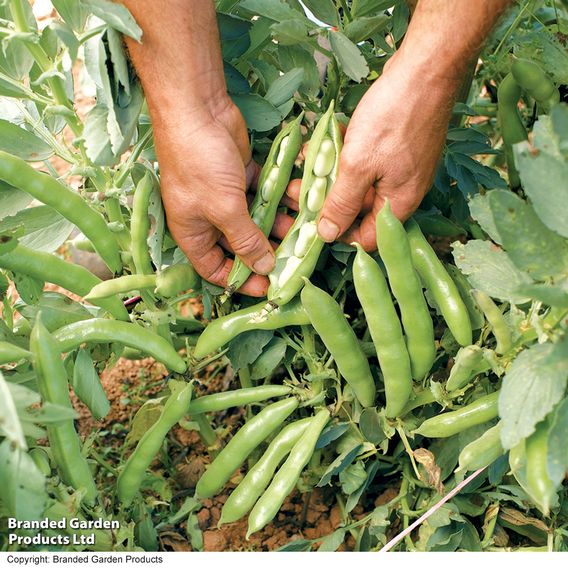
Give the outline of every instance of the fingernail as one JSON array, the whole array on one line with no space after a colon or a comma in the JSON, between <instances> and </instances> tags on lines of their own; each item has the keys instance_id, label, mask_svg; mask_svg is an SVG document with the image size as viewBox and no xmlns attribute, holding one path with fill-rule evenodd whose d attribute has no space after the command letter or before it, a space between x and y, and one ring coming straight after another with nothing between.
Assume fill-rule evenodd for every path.
<instances>
[{"instance_id":1,"label":"fingernail","mask_svg":"<svg viewBox=\"0 0 568 568\"><path fill-rule=\"evenodd\" d=\"M265 275L269 273L273 269L274 265L274 257L271 253L267 253L253 265L253 269L256 273Z\"/></svg>"},{"instance_id":2,"label":"fingernail","mask_svg":"<svg viewBox=\"0 0 568 568\"><path fill-rule=\"evenodd\" d=\"M318 231L322 239L328 242L334 241L338 238L340 234L340 230L338 226L334 223L326 218L322 218L319 222L318 227Z\"/></svg>"}]
</instances>

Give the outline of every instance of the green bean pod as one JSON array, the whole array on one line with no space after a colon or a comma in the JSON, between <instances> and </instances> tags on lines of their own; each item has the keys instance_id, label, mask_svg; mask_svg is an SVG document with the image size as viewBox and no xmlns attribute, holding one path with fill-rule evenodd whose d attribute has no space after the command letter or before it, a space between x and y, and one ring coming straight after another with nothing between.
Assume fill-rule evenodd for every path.
<instances>
[{"instance_id":1,"label":"green bean pod","mask_svg":"<svg viewBox=\"0 0 568 568\"><path fill-rule=\"evenodd\" d=\"M105 299L112 296L128 294L134 291L147 290L152 290L158 295L164 298L171 298L181 292L195 287L199 278L193 267L188 264L177 264L168 267L156 274L139 274L127 275L101 282L93 287L85 299L89 301Z\"/></svg>"},{"instance_id":2,"label":"green bean pod","mask_svg":"<svg viewBox=\"0 0 568 568\"><path fill-rule=\"evenodd\" d=\"M556 488L550 477L548 470L548 443L549 425L547 419L538 424L534 433L525 440L526 464L526 487L530 496L541 509L545 515L548 515L551 505L555 501Z\"/></svg>"},{"instance_id":3,"label":"green bean pod","mask_svg":"<svg viewBox=\"0 0 568 568\"><path fill-rule=\"evenodd\" d=\"M19 361L25 359L30 359L32 355L31 352L28 351L5 341L0 341L0 365Z\"/></svg>"},{"instance_id":4,"label":"green bean pod","mask_svg":"<svg viewBox=\"0 0 568 568\"><path fill-rule=\"evenodd\" d=\"M496 346L495 351L499 354L503 354L510 350L513 345L511 333L503 315L499 308L487 294L479 290L472 290L472 294L476 302L484 314L491 327L494 336L496 341Z\"/></svg>"},{"instance_id":5,"label":"green bean pod","mask_svg":"<svg viewBox=\"0 0 568 568\"><path fill-rule=\"evenodd\" d=\"M560 95L559 91L552 80L548 75L538 64L531 60L515 57L511 65L511 73L519 86L523 89L547 112L552 106L560 101Z\"/></svg>"},{"instance_id":6,"label":"green bean pod","mask_svg":"<svg viewBox=\"0 0 568 568\"><path fill-rule=\"evenodd\" d=\"M54 334L54 338L58 341L61 351L68 352L78 347L83 343L93 342L98 343L118 343L144 352L163 364L169 369L178 373L184 373L188 367L183 359L166 339L136 324L104 319L90 319L73 323L61 328Z\"/></svg>"},{"instance_id":7,"label":"green bean pod","mask_svg":"<svg viewBox=\"0 0 568 568\"><path fill-rule=\"evenodd\" d=\"M393 418L398 417L406 405L412 392L412 375L409 355L405 343L401 325L396 312L386 280L377 262L357 244L357 252L353 266L353 274L355 289L364 312L370 334L375 346L383 377L385 387L386 407L386 417Z\"/></svg>"},{"instance_id":8,"label":"green bean pod","mask_svg":"<svg viewBox=\"0 0 568 568\"><path fill-rule=\"evenodd\" d=\"M462 346L466 346L472 344L472 327L467 307L461 297L457 286L424 236L418 224L411 218L406 224L413 264L423 283L430 292L450 330L457 342Z\"/></svg>"},{"instance_id":9,"label":"green bean pod","mask_svg":"<svg viewBox=\"0 0 568 568\"><path fill-rule=\"evenodd\" d=\"M294 488L303 470L311 458L318 440L331 415L327 409L321 409L312 420L307 429L292 449L287 459L279 470L266 490L255 504L249 516L247 537L261 529L273 519L278 512L284 501Z\"/></svg>"},{"instance_id":10,"label":"green bean pod","mask_svg":"<svg viewBox=\"0 0 568 568\"><path fill-rule=\"evenodd\" d=\"M447 392L452 392L461 388L469 384L475 376L492 368L484 356L484 350L476 345L470 345L460 349L455 357L454 364L450 371L450 375L446 384L446 388Z\"/></svg>"},{"instance_id":11,"label":"green bean pod","mask_svg":"<svg viewBox=\"0 0 568 568\"><path fill-rule=\"evenodd\" d=\"M464 447L459 456L459 471L471 471L480 469L490 465L505 453L500 440L501 424L499 423L489 429L480 437Z\"/></svg>"},{"instance_id":12,"label":"green bean pod","mask_svg":"<svg viewBox=\"0 0 568 568\"><path fill-rule=\"evenodd\" d=\"M48 438L54 461L63 481L75 489L85 491L85 499L92 504L97 500L97 489L87 461L81 452L81 443L72 418L46 424ZM33 365L36 373L38 389L44 402L58 405L73 410L69 394L67 374L61 358L61 352L57 343L41 322L41 317L39 313L30 338L30 348L33 355Z\"/></svg>"},{"instance_id":13,"label":"green bean pod","mask_svg":"<svg viewBox=\"0 0 568 568\"><path fill-rule=\"evenodd\" d=\"M156 285L156 275L150 275L136 274L122 276L114 279L103 281L94 286L85 298L88 301L95 301L118 295L124 295L136 291L150 289L154 289Z\"/></svg>"},{"instance_id":14,"label":"green bean pod","mask_svg":"<svg viewBox=\"0 0 568 568\"><path fill-rule=\"evenodd\" d=\"M498 416L498 409L497 405L499 394L499 390L488 395L484 396L465 406L460 409L440 414L424 421L414 433L430 438L443 438L452 436L472 427L492 420Z\"/></svg>"},{"instance_id":15,"label":"green bean pod","mask_svg":"<svg viewBox=\"0 0 568 568\"><path fill-rule=\"evenodd\" d=\"M340 373L350 386L355 396L363 406L368 407L374 404L376 393L375 383L366 357L363 352L356 336L346 319L340 306L330 295L313 285L307 279L301 294L301 301L310 319L312 325L320 336L326 347L333 357L338 367Z\"/></svg>"},{"instance_id":16,"label":"green bean pod","mask_svg":"<svg viewBox=\"0 0 568 568\"><path fill-rule=\"evenodd\" d=\"M153 274L154 272L148 246L148 238L150 229L149 206L154 187L154 178L150 172L147 172L140 181L135 189L132 207L131 224L130 228L131 234L131 248L132 258L137 274Z\"/></svg>"},{"instance_id":17,"label":"green bean pod","mask_svg":"<svg viewBox=\"0 0 568 568\"><path fill-rule=\"evenodd\" d=\"M33 250L18 244L13 251L0 256L0 268L29 276L38 280L53 283L75 294L84 297L89 293L92 288L102 282L99 278L83 267L63 260L52 254ZM92 303L102 308L119 320L129 321L129 314L120 299L116 296L98 300L93 300Z\"/></svg>"},{"instance_id":18,"label":"green bean pod","mask_svg":"<svg viewBox=\"0 0 568 568\"><path fill-rule=\"evenodd\" d=\"M275 437L259 460L250 470L244 478L230 495L222 509L219 525L237 521L249 512L271 481L277 468L285 457L289 454L293 447L304 433L311 422L313 418L305 418L288 425Z\"/></svg>"},{"instance_id":19,"label":"green bean pod","mask_svg":"<svg viewBox=\"0 0 568 568\"><path fill-rule=\"evenodd\" d=\"M519 112L518 105L522 92L520 87L510 72L499 85L497 94L498 102L498 122L503 140L503 145L506 159L510 185L514 188L520 186L520 178L515 163L513 149L513 145L523 141L528 140L528 134Z\"/></svg>"},{"instance_id":20,"label":"green bean pod","mask_svg":"<svg viewBox=\"0 0 568 568\"><path fill-rule=\"evenodd\" d=\"M320 119L313 133L305 160L299 200L299 212L292 226L276 251L275 267L269 276L270 282L268 293L268 299L278 305L284 305L297 295L304 285L303 278L309 278L314 270L325 242L319 236L317 229L317 221L327 195L337 176L342 139L337 120L334 114L333 103L328 110Z\"/></svg>"},{"instance_id":21,"label":"green bean pod","mask_svg":"<svg viewBox=\"0 0 568 568\"><path fill-rule=\"evenodd\" d=\"M194 415L209 412L220 411L239 406L244 406L253 403L257 403L271 398L275 398L290 395L292 391L291 387L284 385L260 385L253 387L245 388L208 395L194 399L190 405L187 414Z\"/></svg>"},{"instance_id":22,"label":"green bean pod","mask_svg":"<svg viewBox=\"0 0 568 568\"><path fill-rule=\"evenodd\" d=\"M145 433L139 441L136 448L127 461L117 480L117 495L123 505L129 505L138 492L146 470L158 453L166 436L172 427L187 414L193 391L193 384L189 383L170 395L166 401L158 419Z\"/></svg>"},{"instance_id":23,"label":"green bean pod","mask_svg":"<svg viewBox=\"0 0 568 568\"><path fill-rule=\"evenodd\" d=\"M200 359L222 347L243 332L253 330L273 330L294 325L306 325L310 323L308 316L299 299L278 308L264 302L237 311L212 321L206 328L199 338L193 354L195 358Z\"/></svg>"},{"instance_id":24,"label":"green bean pod","mask_svg":"<svg viewBox=\"0 0 568 568\"><path fill-rule=\"evenodd\" d=\"M203 499L212 497L220 492L235 472L239 468L254 449L274 431L279 428L286 419L298 406L298 400L294 398L288 398L281 401L271 404L245 423L245 424L235 435L209 466L198 482L195 493L197 497Z\"/></svg>"},{"instance_id":25,"label":"green bean pod","mask_svg":"<svg viewBox=\"0 0 568 568\"><path fill-rule=\"evenodd\" d=\"M117 241L113 234L109 229L103 216L88 205L86 201L76 193L49 175L38 171L21 159L6 152L0 150L0 180L5 182L31 195L39 201L51 207L79 228L84 235L90 240L97 252L107 265L111 272L117 273L123 268Z\"/></svg>"},{"instance_id":26,"label":"green bean pod","mask_svg":"<svg viewBox=\"0 0 568 568\"><path fill-rule=\"evenodd\" d=\"M196 287L199 282L199 276L191 264L187 263L181 263L169 266L159 272L156 276L156 284L155 293L164 298L171 298L176 296L180 293Z\"/></svg>"},{"instance_id":27,"label":"green bean pod","mask_svg":"<svg viewBox=\"0 0 568 568\"><path fill-rule=\"evenodd\" d=\"M301 148L302 138L300 125L303 118L302 114L280 131L273 143L258 180L258 190L250 208L251 217L265 235L268 236L274 224L279 205L288 185L295 161ZM252 271L237 257L228 278L228 285L225 293L227 298L244 284Z\"/></svg>"},{"instance_id":28,"label":"green bean pod","mask_svg":"<svg viewBox=\"0 0 568 568\"><path fill-rule=\"evenodd\" d=\"M422 379L429 371L435 359L436 353L434 338L433 324L418 275L412 263L411 249L407 234L401 222L393 215L388 199L377 216L376 225L378 250L387 270L390 287L399 305L403 327L406 334L406 341L411 363L413 379Z\"/></svg>"}]
</instances>

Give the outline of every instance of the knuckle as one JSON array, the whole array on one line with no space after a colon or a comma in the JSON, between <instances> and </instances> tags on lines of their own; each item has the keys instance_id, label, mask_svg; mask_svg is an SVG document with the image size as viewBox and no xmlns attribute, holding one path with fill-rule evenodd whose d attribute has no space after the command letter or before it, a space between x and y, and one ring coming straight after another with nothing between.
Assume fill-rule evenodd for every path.
<instances>
[{"instance_id":1,"label":"knuckle","mask_svg":"<svg viewBox=\"0 0 568 568\"><path fill-rule=\"evenodd\" d=\"M260 249L262 244L257 231L247 230L239 234L233 236L229 241L231 246L236 254L240 256L247 257L255 254Z\"/></svg>"},{"instance_id":2,"label":"knuckle","mask_svg":"<svg viewBox=\"0 0 568 568\"><path fill-rule=\"evenodd\" d=\"M349 191L349 188L343 188L331 193L328 202L328 212L332 212L344 216L354 216L358 214L360 210L360 201L354 193L353 191Z\"/></svg>"}]
</instances>

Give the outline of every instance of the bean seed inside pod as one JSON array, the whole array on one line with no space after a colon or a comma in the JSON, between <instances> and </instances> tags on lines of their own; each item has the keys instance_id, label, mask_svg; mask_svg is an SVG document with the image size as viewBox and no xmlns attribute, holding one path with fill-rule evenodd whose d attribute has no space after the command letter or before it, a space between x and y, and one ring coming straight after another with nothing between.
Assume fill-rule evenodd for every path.
<instances>
[{"instance_id":1,"label":"bean seed inside pod","mask_svg":"<svg viewBox=\"0 0 568 568\"><path fill-rule=\"evenodd\" d=\"M279 167L274 166L269 173L262 187L262 197L264 201L269 201L273 190L278 178L279 172Z\"/></svg>"},{"instance_id":2,"label":"bean seed inside pod","mask_svg":"<svg viewBox=\"0 0 568 568\"><path fill-rule=\"evenodd\" d=\"M315 222L309 222L301 226L295 246L294 251L294 255L299 258L303 258L308 251L313 241L317 234L317 228Z\"/></svg>"},{"instance_id":3,"label":"bean seed inside pod","mask_svg":"<svg viewBox=\"0 0 568 568\"><path fill-rule=\"evenodd\" d=\"M287 137L283 138L281 142L279 151L276 162L277 166L279 167L281 166L284 159L287 147L288 146L290 137L286 136Z\"/></svg>"},{"instance_id":4,"label":"bean seed inside pod","mask_svg":"<svg viewBox=\"0 0 568 568\"><path fill-rule=\"evenodd\" d=\"M313 182L308 192L307 199L307 206L310 211L315 213L319 212L322 208L325 200L327 187L327 179L323 177L316 177Z\"/></svg>"},{"instance_id":5,"label":"bean seed inside pod","mask_svg":"<svg viewBox=\"0 0 568 568\"><path fill-rule=\"evenodd\" d=\"M282 288L288 280L292 277L300 265L302 261L302 259L292 256L287 260L286 264L279 277L278 285Z\"/></svg>"},{"instance_id":6,"label":"bean seed inside pod","mask_svg":"<svg viewBox=\"0 0 568 568\"><path fill-rule=\"evenodd\" d=\"M313 173L319 177L325 177L329 175L333 169L336 159L336 155L334 143L331 139L327 138L322 141L319 151L314 164Z\"/></svg>"}]
</instances>

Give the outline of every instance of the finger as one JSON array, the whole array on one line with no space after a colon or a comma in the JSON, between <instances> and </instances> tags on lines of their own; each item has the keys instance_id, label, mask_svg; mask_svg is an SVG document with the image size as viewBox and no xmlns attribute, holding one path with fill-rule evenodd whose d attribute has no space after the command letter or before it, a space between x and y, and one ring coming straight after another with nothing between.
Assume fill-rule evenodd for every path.
<instances>
[{"instance_id":1,"label":"finger","mask_svg":"<svg viewBox=\"0 0 568 568\"><path fill-rule=\"evenodd\" d=\"M252 188L256 190L258 183L259 175L260 177L261 168L255 161L251 159L245 168L246 180L246 188Z\"/></svg>"},{"instance_id":2,"label":"finger","mask_svg":"<svg viewBox=\"0 0 568 568\"><path fill-rule=\"evenodd\" d=\"M289 183L286 190L286 196L297 203L299 202L301 190L301 186L302 180L300 179L292 179Z\"/></svg>"},{"instance_id":3,"label":"finger","mask_svg":"<svg viewBox=\"0 0 568 568\"><path fill-rule=\"evenodd\" d=\"M267 274L274 268L274 252L267 238L251 219L246 208L246 201L243 194L242 202L236 200L234 206L228 204L218 212L217 220L213 219L215 226L223 233L235 255L239 257L250 269L259 274Z\"/></svg>"},{"instance_id":4,"label":"finger","mask_svg":"<svg viewBox=\"0 0 568 568\"><path fill-rule=\"evenodd\" d=\"M364 172L369 168L359 167L358 158L354 159L344 152L340 157L339 172L337 179L326 198L318 224L318 231L322 239L327 242L333 242L350 227L361 212L364 200L369 188L375 182Z\"/></svg>"},{"instance_id":5,"label":"finger","mask_svg":"<svg viewBox=\"0 0 568 568\"><path fill-rule=\"evenodd\" d=\"M275 221L273 227L271 231L271 235L277 239L282 240L286 235L290 229L294 222L294 219L291 217L282 213L277 213Z\"/></svg>"},{"instance_id":6,"label":"finger","mask_svg":"<svg viewBox=\"0 0 568 568\"><path fill-rule=\"evenodd\" d=\"M269 285L269 281L267 277L256 274L252 274L238 291L241 295L242 294L254 297L263 297L267 295Z\"/></svg>"}]
</instances>

